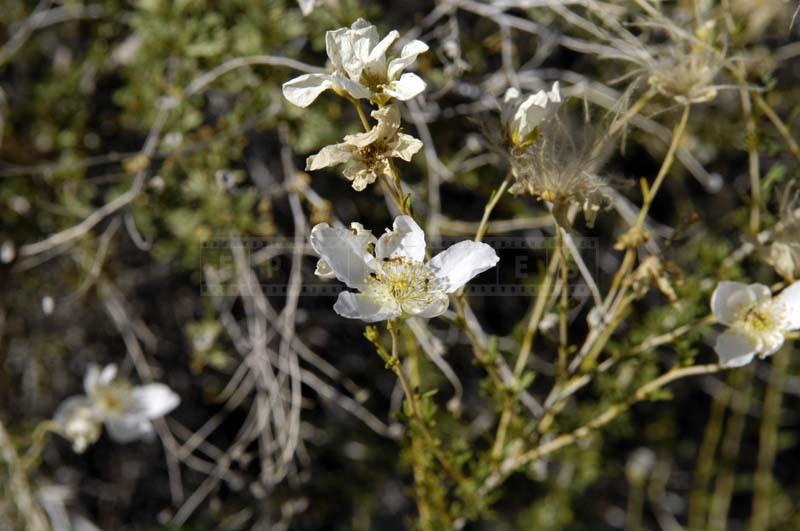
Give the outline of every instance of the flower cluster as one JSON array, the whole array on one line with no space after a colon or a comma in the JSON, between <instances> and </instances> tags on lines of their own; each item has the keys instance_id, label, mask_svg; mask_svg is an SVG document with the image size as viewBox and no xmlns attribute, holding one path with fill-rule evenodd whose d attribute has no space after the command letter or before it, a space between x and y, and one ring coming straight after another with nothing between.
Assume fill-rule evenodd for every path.
<instances>
[{"instance_id":1,"label":"flower cluster","mask_svg":"<svg viewBox=\"0 0 800 531\"><path fill-rule=\"evenodd\" d=\"M357 100L366 99L378 105L378 109L370 114L378 123L363 133L347 135L341 143L325 147L318 153L307 158L307 170L311 171L341 164L349 165L343 173L355 190L360 191L380 177L390 178L392 174L391 159L396 157L408 162L422 147L422 141L401 132L401 118L398 106L389 102L393 99L403 101L413 98L426 88L425 82L415 74L402 72L415 61L418 55L428 50L426 43L415 40L403 46L398 57L387 55L400 34L395 29L381 40L376 28L359 18L351 27L326 32L326 45L328 56L333 66L333 72L329 74L305 74L283 84L283 93L287 100L300 107L307 107L323 92L330 89L359 105Z\"/></svg>"},{"instance_id":2,"label":"flower cluster","mask_svg":"<svg viewBox=\"0 0 800 531\"><path fill-rule=\"evenodd\" d=\"M761 284L745 284L737 282L723 281L717 287L712 295L711 304L712 311L718 322L728 326L728 330L719 335L716 342L715 349L722 365L729 367L739 367L750 363L757 354L761 359L771 355L783 346L785 332L800 329L800 281L793 283L774 298L769 288Z\"/></svg>"},{"instance_id":3,"label":"flower cluster","mask_svg":"<svg viewBox=\"0 0 800 531\"><path fill-rule=\"evenodd\" d=\"M378 239L359 224L353 224L350 229L330 227L327 223L316 225L311 231L311 245L321 258L317 266L317 274L324 278L336 278L359 293L345 291L340 294L333 310L344 317L370 322L384 321L403 316L433 318L445 312L449 304L448 294L455 292L477 275L496 265L499 259L493 248L483 242L461 241L426 261L426 245L423 231L410 216L400 216L395 219L392 230L388 230Z\"/></svg>"},{"instance_id":4,"label":"flower cluster","mask_svg":"<svg viewBox=\"0 0 800 531\"><path fill-rule=\"evenodd\" d=\"M90 366L84 378L84 388L85 394L68 398L60 405L54 416L54 420L59 427L62 435L72 442L74 451L80 453L100 438L102 424L106 427L111 438L118 442L123 443L150 437L153 432L152 420L164 416L179 405L181 399L167 385L156 383L133 387L129 382L117 378L117 366L112 364L100 369L95 366Z\"/></svg>"},{"instance_id":5,"label":"flower cluster","mask_svg":"<svg viewBox=\"0 0 800 531\"><path fill-rule=\"evenodd\" d=\"M398 56L386 56L399 34L395 29L381 40L375 27L362 19L358 19L349 27L326 32L326 51L333 68L330 74L304 74L283 84L283 95L292 103L301 107L307 107L323 92L330 89L341 95L356 99L368 99L383 106L391 98L403 101L413 98L427 88L425 82L415 74L403 71L416 60L418 55L428 50L428 45L418 40L414 40L402 47Z\"/></svg>"}]
</instances>

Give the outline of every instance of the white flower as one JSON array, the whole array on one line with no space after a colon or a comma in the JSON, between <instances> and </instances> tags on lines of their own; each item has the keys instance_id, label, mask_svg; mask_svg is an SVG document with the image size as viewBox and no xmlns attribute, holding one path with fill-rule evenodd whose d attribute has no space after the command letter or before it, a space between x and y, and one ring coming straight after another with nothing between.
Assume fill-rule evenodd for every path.
<instances>
[{"instance_id":1,"label":"white flower","mask_svg":"<svg viewBox=\"0 0 800 531\"><path fill-rule=\"evenodd\" d=\"M756 354L763 358L773 354L784 344L784 332L800 329L800 281L793 283L774 298L768 287L760 284L745 284L737 282L724 281L719 283L712 296L711 303L712 312L719 322L731 328L718 336L715 348L722 365L729 367L739 367L750 363Z\"/></svg>"},{"instance_id":2,"label":"white flower","mask_svg":"<svg viewBox=\"0 0 800 531\"><path fill-rule=\"evenodd\" d=\"M541 90L536 93L523 98L517 89L511 87L506 91L501 108L501 118L508 140L517 145L522 145L535 141L535 131L537 126L554 115L562 102L559 90L559 84L556 80L549 92Z\"/></svg>"},{"instance_id":3,"label":"white flower","mask_svg":"<svg viewBox=\"0 0 800 531\"><path fill-rule=\"evenodd\" d=\"M409 135L399 132L401 121L400 110L394 105L389 105L370 113L378 122L370 131L346 136L344 142L324 147L318 154L308 157L306 170L311 171L348 162L353 163L342 172L346 178L352 181L354 190L361 191L381 175L390 175L390 158L395 157L409 162L422 146L421 141Z\"/></svg>"},{"instance_id":4,"label":"white flower","mask_svg":"<svg viewBox=\"0 0 800 531\"><path fill-rule=\"evenodd\" d=\"M375 27L362 19L358 19L349 27L326 32L326 50L333 67L332 74L304 74L283 84L283 94L292 103L301 107L307 107L324 91L330 89L357 99L371 99L384 104L390 97L403 101L413 98L426 88L425 82L414 73L403 73L404 69L413 63L418 55L428 50L428 45L416 39L402 47L400 55L389 60L387 56L388 50L399 37L399 33L394 30L381 40Z\"/></svg>"},{"instance_id":5,"label":"white flower","mask_svg":"<svg viewBox=\"0 0 800 531\"><path fill-rule=\"evenodd\" d=\"M63 402L54 415L54 420L61 428L63 435L72 441L74 450L79 453L99 438L101 424L105 424L110 436L117 442L124 443L150 437L153 432L152 420L163 416L178 406L180 399L168 386L158 383L132 387L127 381L117 379L117 369L115 365L108 365L101 371L97 366L90 366L84 378L84 390L87 395L70 397Z\"/></svg>"},{"instance_id":6,"label":"white flower","mask_svg":"<svg viewBox=\"0 0 800 531\"><path fill-rule=\"evenodd\" d=\"M432 318L445 312L449 304L448 294L455 292L475 276L495 265L499 259L494 250L486 244L470 241L459 242L426 262L424 233L410 216L400 216L395 219L392 230L388 230L377 240L373 239L366 245L353 231L343 228L333 228L324 223L316 225L311 232L310 243L339 280L358 292L345 291L340 293L333 310L344 317L371 322L393 319L403 315Z\"/></svg>"}]
</instances>

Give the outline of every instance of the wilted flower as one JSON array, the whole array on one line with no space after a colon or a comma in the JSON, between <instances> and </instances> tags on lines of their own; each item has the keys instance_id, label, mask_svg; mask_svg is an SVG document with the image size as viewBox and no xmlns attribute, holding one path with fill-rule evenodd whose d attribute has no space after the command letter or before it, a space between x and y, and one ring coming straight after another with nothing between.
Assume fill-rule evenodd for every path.
<instances>
[{"instance_id":1,"label":"wilted flower","mask_svg":"<svg viewBox=\"0 0 800 531\"><path fill-rule=\"evenodd\" d=\"M508 191L513 194L528 194L538 199L552 204L552 212L557 222L564 227L569 226L567 212L572 205L582 207L587 224L591 226L607 198L605 182L596 174L602 151L592 137L593 131L586 114L581 124L573 124L574 117L568 115L560 119L554 119L562 103L558 82L554 82L550 91L541 90L524 98L514 89L508 89L501 105L500 139L490 128L485 133L496 142L496 146L508 159L514 180Z\"/></svg>"},{"instance_id":2,"label":"wilted flower","mask_svg":"<svg viewBox=\"0 0 800 531\"><path fill-rule=\"evenodd\" d=\"M587 224L591 226L601 208L607 201L606 184L596 173L600 159L592 156L588 149L578 148L574 138L569 138L570 134L563 124L552 121L543 126L538 141L524 147L514 148L509 152L512 172L516 182L508 189L513 194L528 194L553 204L552 212L557 222L564 227L570 226L567 213L572 204L582 207Z\"/></svg>"},{"instance_id":3,"label":"wilted flower","mask_svg":"<svg viewBox=\"0 0 800 531\"><path fill-rule=\"evenodd\" d=\"M761 284L745 284L737 282L724 281L719 283L712 296L711 303L712 312L719 322L731 327L717 338L715 349L722 365L729 367L738 367L748 364L757 353L763 359L774 353L784 344L784 332L800 329L800 281L793 283L774 298L768 287Z\"/></svg>"},{"instance_id":4,"label":"wilted flower","mask_svg":"<svg viewBox=\"0 0 800 531\"><path fill-rule=\"evenodd\" d=\"M770 247L769 254L769 260L778 274L788 279L794 279L800 277L800 240L796 239L786 239L780 238L773 242Z\"/></svg>"},{"instance_id":5,"label":"wilted flower","mask_svg":"<svg viewBox=\"0 0 800 531\"><path fill-rule=\"evenodd\" d=\"M73 442L73 449L80 453L100 437L101 424L105 424L110 436L117 442L123 443L149 437L153 432L152 420L163 416L178 406L180 399L168 386L158 383L132 387L127 381L117 379L117 366L112 364L101 370L95 366L90 366L84 378L84 387L85 395L70 397L63 402L54 415L55 422L60 426L62 435Z\"/></svg>"},{"instance_id":6,"label":"wilted flower","mask_svg":"<svg viewBox=\"0 0 800 531\"><path fill-rule=\"evenodd\" d=\"M423 232L410 216L400 216L395 219L392 230L388 230L378 239L357 236L353 231L343 228L333 228L323 223L312 228L310 240L312 247L322 258L338 279L359 293L346 291L339 294L334 310L344 317L371 322L393 319L403 315L430 318L438 316L445 312L449 304L448 294L455 292L475 276L495 265L499 259L493 248L483 243L469 241L459 242L425 262L426 243Z\"/></svg>"},{"instance_id":7,"label":"wilted flower","mask_svg":"<svg viewBox=\"0 0 800 531\"><path fill-rule=\"evenodd\" d=\"M544 121L554 116L562 101L559 90L559 84L556 80L549 92L541 90L536 93L523 98L517 89L511 87L506 91L501 108L501 119L507 141L516 146L524 146L535 141L537 137L537 127Z\"/></svg>"},{"instance_id":8,"label":"wilted flower","mask_svg":"<svg viewBox=\"0 0 800 531\"><path fill-rule=\"evenodd\" d=\"M607 54L611 57L626 60L640 66L633 74L640 74L657 92L682 104L706 102L715 99L717 92L714 80L722 68L724 61L723 53L715 49L712 44L715 34L713 20L700 26L693 35L665 20L642 22L642 26L662 30L669 39L662 44L644 44L637 38L629 34L623 35L621 39L614 39L612 45L618 49L619 54Z\"/></svg>"},{"instance_id":9,"label":"wilted flower","mask_svg":"<svg viewBox=\"0 0 800 531\"><path fill-rule=\"evenodd\" d=\"M342 173L350 180L354 189L360 191L382 175L390 175L390 158L394 157L409 161L422 146L421 141L409 135L399 132L401 124L400 110L394 105L389 105L370 113L377 121L377 125L367 132L344 136L344 142L324 147L318 154L308 157L306 170L311 171L348 162L352 163Z\"/></svg>"},{"instance_id":10,"label":"wilted flower","mask_svg":"<svg viewBox=\"0 0 800 531\"><path fill-rule=\"evenodd\" d=\"M381 40L375 27L362 19L358 19L349 27L326 32L326 50L333 67L333 74L304 74L283 84L283 94L292 103L301 107L307 107L324 91L330 89L357 99L370 99L382 104L392 98L404 101L413 98L426 88L425 82L414 73L403 73L404 69L413 63L418 55L428 50L428 46L417 39L403 46L399 56L388 59L387 51L400 36L395 29Z\"/></svg>"},{"instance_id":11,"label":"wilted flower","mask_svg":"<svg viewBox=\"0 0 800 531\"><path fill-rule=\"evenodd\" d=\"M770 245L768 259L778 273L786 279L795 279L800 277L800 202L796 196L782 208L781 219L775 229L774 242Z\"/></svg>"}]
</instances>

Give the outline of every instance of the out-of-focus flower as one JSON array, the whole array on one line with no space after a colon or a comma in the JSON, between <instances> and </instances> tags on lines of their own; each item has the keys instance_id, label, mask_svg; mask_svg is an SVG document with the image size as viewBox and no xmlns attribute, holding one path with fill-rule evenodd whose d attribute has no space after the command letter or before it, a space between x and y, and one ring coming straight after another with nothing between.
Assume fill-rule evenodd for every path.
<instances>
[{"instance_id":1,"label":"out-of-focus flower","mask_svg":"<svg viewBox=\"0 0 800 531\"><path fill-rule=\"evenodd\" d=\"M54 416L54 420L60 427L63 436L72 442L74 452L83 453L87 447L99 439L101 432L101 425L97 419L89 401L84 396L77 396L66 399L59 407Z\"/></svg>"},{"instance_id":2,"label":"out-of-focus flower","mask_svg":"<svg viewBox=\"0 0 800 531\"><path fill-rule=\"evenodd\" d=\"M774 242L770 245L768 259L778 273L788 280L800 279L800 201L796 195L782 209L780 222L775 226Z\"/></svg>"},{"instance_id":3,"label":"out-of-focus flower","mask_svg":"<svg viewBox=\"0 0 800 531\"><path fill-rule=\"evenodd\" d=\"M41 304L42 310L45 315L51 315L55 308L55 304L54 299L49 295L45 295L41 300Z\"/></svg>"},{"instance_id":4,"label":"out-of-focus flower","mask_svg":"<svg viewBox=\"0 0 800 531\"><path fill-rule=\"evenodd\" d=\"M303 15L306 16L312 13L316 4L316 0L298 0L298 5Z\"/></svg>"},{"instance_id":5,"label":"out-of-focus flower","mask_svg":"<svg viewBox=\"0 0 800 531\"><path fill-rule=\"evenodd\" d=\"M304 74L283 84L283 95L292 103L301 107L307 107L323 92L329 89L356 99L369 99L382 104L393 98L404 101L412 98L424 91L426 83L414 73L403 73L404 69L411 65L418 55L428 50L428 45L416 39L403 46L398 56L389 58L387 52L400 35L395 29L381 40L376 27L359 18L348 28L343 28L326 32L326 50L333 67L333 73Z\"/></svg>"},{"instance_id":6,"label":"out-of-focus flower","mask_svg":"<svg viewBox=\"0 0 800 531\"><path fill-rule=\"evenodd\" d=\"M455 292L475 276L495 265L499 259L493 248L483 243L469 241L459 242L425 262L426 243L423 232L410 216L399 216L394 221L393 230L389 230L374 242L374 246L366 245L353 231L343 228L333 228L323 223L312 228L310 241L313 248L325 261L338 279L359 293L345 291L340 293L333 310L344 317L371 322L393 319L402 316L435 317L445 312L449 304L448 294Z\"/></svg>"},{"instance_id":7,"label":"out-of-focus flower","mask_svg":"<svg viewBox=\"0 0 800 531\"><path fill-rule=\"evenodd\" d=\"M538 131L537 127L544 121L554 116L562 102L559 90L559 84L556 80L549 92L541 90L524 98L516 88L510 88L506 91L501 108L501 119L507 141L516 146L523 146L535 142Z\"/></svg>"},{"instance_id":8,"label":"out-of-focus flower","mask_svg":"<svg viewBox=\"0 0 800 531\"><path fill-rule=\"evenodd\" d=\"M73 449L79 453L99 438L103 423L114 441L123 443L150 437L154 429L151 421L171 412L180 402L179 396L164 384L156 383L139 386L131 386L129 382L117 378L117 368L112 363L101 370L95 366L90 366L84 378L84 387L85 395L70 397L61 404L54 415L55 422L60 426L62 435L73 442Z\"/></svg>"},{"instance_id":9,"label":"out-of-focus flower","mask_svg":"<svg viewBox=\"0 0 800 531\"><path fill-rule=\"evenodd\" d=\"M409 162L422 146L421 141L407 134L400 133L401 119L399 109L394 105L389 105L372 112L371 116L377 120L377 124L370 131L351 135L346 135L342 143L326 146L318 154L308 157L306 170L310 171L345 163L351 163L342 173L350 180L354 189L360 191L373 182L381 175L390 175L390 159L396 157Z\"/></svg>"},{"instance_id":10,"label":"out-of-focus flower","mask_svg":"<svg viewBox=\"0 0 800 531\"><path fill-rule=\"evenodd\" d=\"M717 89L714 82L724 63L724 53L714 48L712 44L715 33L714 22L709 21L697 29L695 35L688 35L682 30L668 25L664 27L670 39L666 44L641 47L636 55L648 76L647 81L657 92L682 104L709 102L717 96Z\"/></svg>"},{"instance_id":11,"label":"out-of-focus flower","mask_svg":"<svg viewBox=\"0 0 800 531\"><path fill-rule=\"evenodd\" d=\"M5 240L0 247L0 262L6 264L12 262L16 256L16 250L13 242L9 240Z\"/></svg>"},{"instance_id":12,"label":"out-of-focus flower","mask_svg":"<svg viewBox=\"0 0 800 531\"><path fill-rule=\"evenodd\" d=\"M768 287L761 284L745 284L737 282L724 281L719 283L712 296L711 303L712 312L719 322L728 326L728 330L719 335L715 347L721 364L728 367L739 367L750 363L756 354L764 358L774 353L784 344L784 332L800 329L800 281L793 283L774 298Z\"/></svg>"},{"instance_id":13,"label":"out-of-focus flower","mask_svg":"<svg viewBox=\"0 0 800 531\"><path fill-rule=\"evenodd\" d=\"M639 447L630 455L626 463L625 469L626 477L631 484L638 485L642 485L652 471L656 464L656 455L651 449L644 447Z\"/></svg>"}]
</instances>

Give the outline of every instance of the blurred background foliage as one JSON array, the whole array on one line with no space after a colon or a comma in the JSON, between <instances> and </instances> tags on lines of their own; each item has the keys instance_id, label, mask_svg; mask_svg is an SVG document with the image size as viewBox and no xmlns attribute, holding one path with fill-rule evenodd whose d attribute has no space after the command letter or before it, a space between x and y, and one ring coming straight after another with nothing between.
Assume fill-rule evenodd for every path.
<instances>
[{"instance_id":1,"label":"blurred background foliage","mask_svg":"<svg viewBox=\"0 0 800 531\"><path fill-rule=\"evenodd\" d=\"M286 166L304 168L304 157L358 129L358 118L346 102L328 93L306 110L285 103L279 86L297 72L284 66L254 65L233 69L193 94L188 88L203 74L233 58L266 54L325 65L324 33L364 16L386 31L412 32L432 47L417 63L428 88L418 110L433 137L434 159L420 154L401 171L417 196L417 213L428 219L430 164L441 160L441 236L469 237L458 222L478 222L486 199L502 180L507 168L483 136L493 114L487 102L505 90L503 42L510 37L514 68L535 78L562 79L562 85L607 84L631 72L629 65L581 53L517 28L501 28L474 3L320 1L307 17L292 0L163 0L68 2L4 0L0 17L0 163L0 361L0 415L17 440L26 441L38 421L49 417L62 399L78 391L87 364L116 362L133 374L126 341L110 315L109 300L121 303L158 377L179 392L184 402L169 421L180 441L220 410L220 394L241 362L213 304L203 293L204 248L218 236L277 238L294 234L288 195L300 188L308 222L357 220L376 230L391 219L375 187L357 195L336 171L286 174ZM730 487L730 529L743 529L750 512L769 364L758 364L731 374L681 382L655 402L640 405L595 436L513 477L469 529L603 530L627 528L679 529L687 520L692 492L704 508ZM677 163L651 212L655 222L673 228L661 240L679 304L668 304L659 292L647 293L606 352L622 362L598 377L554 422L558 432L576 428L659 373L670 362L713 361L711 326L700 326L674 343L627 358L628 351L646 339L702 318L717 278L778 281L760 251L735 264L725 261L749 236L748 143L755 143L761 161L761 227L772 228L799 178L797 158L761 111L755 114L757 136L749 138L734 79L723 73L719 84L735 84L711 102L694 106L685 144L717 185L702 182ZM293 471L279 484L264 484L252 447L210 491L181 529L395 530L409 528L416 512L406 442L377 434L308 384L302 410L304 448ZM107 530L168 529L176 510L211 474L184 466L181 496L175 497L161 444L118 445L105 438L80 456L64 440L51 440L31 483L67 487L70 508ZM758 87L795 139L800 128L800 52L788 24L794 7L787 2L730 0L709 7L718 20L731 16L720 49L747 58L746 81ZM397 400L393 377L363 335L363 326L334 315L331 296L301 299L296 331L311 348L369 394L358 399L382 420ZM460 419L443 414L454 392L432 363L419 357L424 388L441 390L430 399L446 442L477 468L485 464L486 442L480 427L493 419L492 390L470 358L468 344L434 321L448 343L447 359L466 386ZM798 366L792 346L780 415L770 529L800 529L798 465ZM623 197L639 204L638 178L654 176L666 146L654 134L631 128L624 149L611 154L602 169ZM509 355L522 336L527 299L476 298L473 305L487 332L497 337L499 355ZM620 257L610 249L625 225L609 209L592 230L577 229L599 241L598 280L607 287ZM550 29L552 35L594 36L548 8L502 1L508 15ZM133 199L78 237L38 252L28 246L76 225L133 188L142 175L141 189ZM546 211L534 199L505 197L494 212L497 219L540 219ZM248 412L241 405L207 439L216 448L227 449ZM552 377L556 336L546 332L533 371ZM670 128L676 119L674 103L663 97L645 114ZM693 2L664 3L677 18L691 12ZM523 227L513 235L547 235L547 228ZM149 134L157 141L150 157L141 155ZM530 386L534 394L547 393L544 376ZM315 259L307 257L302 274L310 279ZM444 496L434 481L423 496ZM406 129L429 143L409 118ZM635 14L635 2L612 2ZM698 473L708 484L694 493ZM285 268L269 280L286 282ZM574 328L584 332L585 311ZM280 307L284 296L269 296Z\"/></svg>"}]
</instances>

